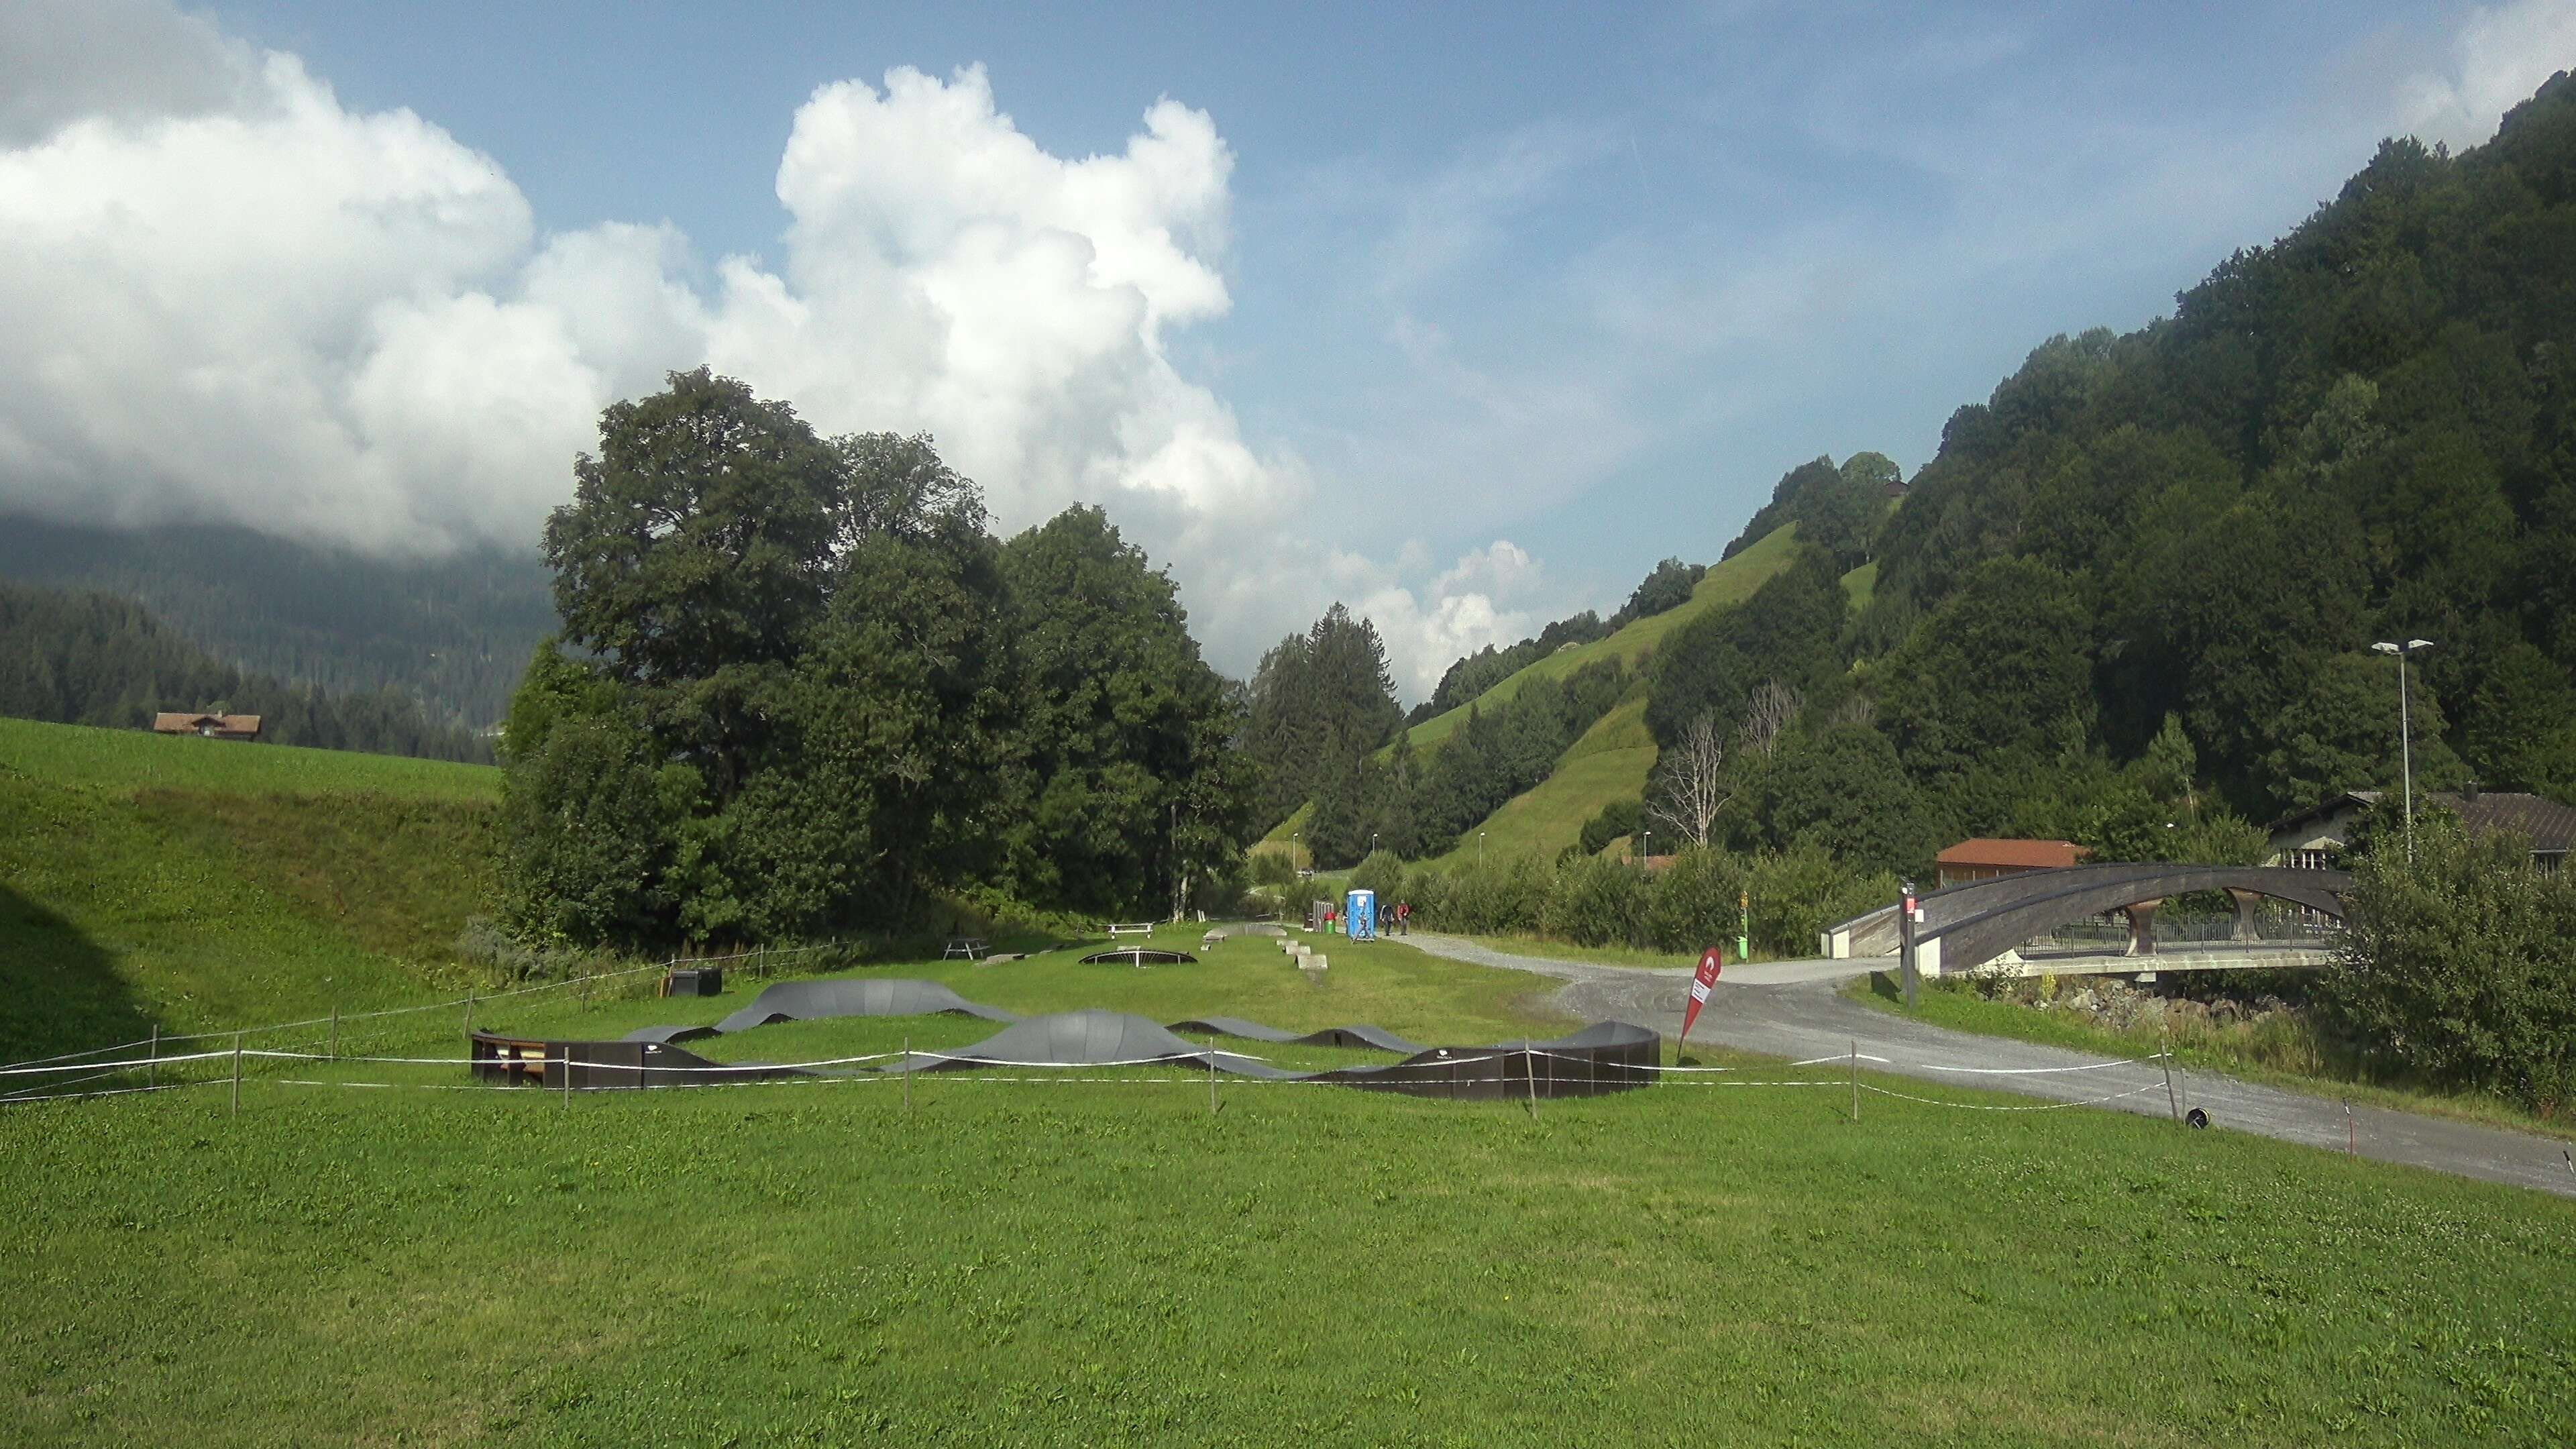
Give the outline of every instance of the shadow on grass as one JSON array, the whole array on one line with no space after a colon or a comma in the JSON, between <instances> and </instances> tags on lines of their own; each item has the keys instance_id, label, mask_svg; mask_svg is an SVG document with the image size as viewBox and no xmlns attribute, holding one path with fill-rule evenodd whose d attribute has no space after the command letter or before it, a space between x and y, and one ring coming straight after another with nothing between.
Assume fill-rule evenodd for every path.
<instances>
[{"instance_id":1,"label":"shadow on grass","mask_svg":"<svg viewBox=\"0 0 2576 1449\"><path fill-rule=\"evenodd\" d=\"M1893 1004L1901 1002L1901 993L1892 974L1887 972L1871 972L1868 980L1870 993L1882 1001Z\"/></svg>"},{"instance_id":2,"label":"shadow on grass","mask_svg":"<svg viewBox=\"0 0 2576 1449\"><path fill-rule=\"evenodd\" d=\"M113 968L110 956L66 918L0 884L0 1002L0 1061L12 1061L143 1040L156 1024Z\"/></svg>"}]
</instances>

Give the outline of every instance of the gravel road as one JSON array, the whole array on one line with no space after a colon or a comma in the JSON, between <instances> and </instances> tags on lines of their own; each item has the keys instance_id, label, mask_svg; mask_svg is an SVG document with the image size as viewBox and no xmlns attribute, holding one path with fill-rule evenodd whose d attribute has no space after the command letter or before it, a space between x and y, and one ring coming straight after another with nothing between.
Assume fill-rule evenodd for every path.
<instances>
[{"instance_id":1,"label":"gravel road","mask_svg":"<svg viewBox=\"0 0 2576 1449\"><path fill-rule=\"evenodd\" d=\"M2087 1071L2066 1071L2101 1060L2069 1050L1953 1031L1900 1017L1841 997L1839 985L1874 968L1872 962L1822 960L1729 967L1693 1029L1692 1039L1792 1060L1848 1056L1856 1046L1865 1069L2058 1101L2102 1101L2098 1105L2151 1115L2170 1115L2162 1067L2152 1062ZM2183 1108L2202 1107L2216 1126L2342 1152L2355 1138L2360 1155L2576 1198L2576 1168L2560 1140L2366 1105L2347 1107L2340 1101L2199 1072L2176 1072ZM1688 969L1609 966L1508 953L1458 938L1419 933L1407 942L1442 957L1558 978L1557 1005L1578 1019L1620 1019L1671 1035L1679 1031L1691 973Z\"/></svg>"}]
</instances>

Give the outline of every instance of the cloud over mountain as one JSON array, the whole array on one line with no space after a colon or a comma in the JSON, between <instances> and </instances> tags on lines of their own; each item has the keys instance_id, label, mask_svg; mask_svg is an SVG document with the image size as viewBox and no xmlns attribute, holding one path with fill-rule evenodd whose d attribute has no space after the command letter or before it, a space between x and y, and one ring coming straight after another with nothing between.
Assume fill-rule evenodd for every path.
<instances>
[{"instance_id":1,"label":"cloud over mountain","mask_svg":"<svg viewBox=\"0 0 2576 1449\"><path fill-rule=\"evenodd\" d=\"M1497 638L1512 616L1457 570L1416 595L1392 565L1278 530L1312 491L1295 456L1249 444L1226 401L1176 368L1166 347L1174 332L1225 315L1231 153L1208 113L1161 98L1120 152L1061 159L1019 131L979 67L940 80L911 69L820 87L798 111L775 181L787 222L779 264L726 256L701 283L686 238L668 226L609 223L546 236L502 166L411 111L355 112L293 55L257 53L190 16L124 1L102 10L47 7L9 22L0 78L16 85L0 150L0 330L24 342L0 354L0 506L93 523L212 519L387 553L432 553L483 540L524 546L569 490L571 454L592 442L598 409L702 361L792 403L822 430L930 431L952 463L984 484L1000 523L1021 528L1077 500L1101 502L1176 574L1219 660L1236 669L1335 597L1376 599L1408 689L1426 689L1450 654ZM93 54L122 57L83 83L32 82Z\"/></svg>"}]
</instances>

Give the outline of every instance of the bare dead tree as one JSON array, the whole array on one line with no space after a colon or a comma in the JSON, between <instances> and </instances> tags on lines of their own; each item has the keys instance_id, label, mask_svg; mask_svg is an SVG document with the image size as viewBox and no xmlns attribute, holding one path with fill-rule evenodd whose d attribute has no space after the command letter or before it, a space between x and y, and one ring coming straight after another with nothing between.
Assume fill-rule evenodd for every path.
<instances>
[{"instance_id":1,"label":"bare dead tree","mask_svg":"<svg viewBox=\"0 0 2576 1449\"><path fill-rule=\"evenodd\" d=\"M1803 698L1797 690L1772 678L1753 690L1740 736L1743 746L1768 758L1774 753L1779 737L1803 705Z\"/></svg>"},{"instance_id":2,"label":"bare dead tree","mask_svg":"<svg viewBox=\"0 0 2576 1449\"><path fill-rule=\"evenodd\" d=\"M1850 726L1867 727L1875 722L1875 704L1869 695L1856 692L1845 699L1830 715L1827 722L1829 729Z\"/></svg>"},{"instance_id":3,"label":"bare dead tree","mask_svg":"<svg viewBox=\"0 0 2576 1449\"><path fill-rule=\"evenodd\" d=\"M1712 823L1733 794L1724 774L1726 743L1712 712L1704 712L1690 723L1681 739L1663 753L1660 763L1661 782L1645 812L1703 848L1708 844Z\"/></svg>"}]
</instances>

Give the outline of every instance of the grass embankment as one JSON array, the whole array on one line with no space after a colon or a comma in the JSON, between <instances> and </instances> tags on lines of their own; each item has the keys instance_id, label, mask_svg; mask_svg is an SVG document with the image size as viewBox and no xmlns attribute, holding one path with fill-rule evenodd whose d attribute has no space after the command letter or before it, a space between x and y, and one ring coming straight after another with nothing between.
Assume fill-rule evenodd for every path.
<instances>
[{"instance_id":1,"label":"grass embankment","mask_svg":"<svg viewBox=\"0 0 2576 1449\"><path fill-rule=\"evenodd\" d=\"M867 1082L575 1096L338 1090L254 1079L234 1119L220 1090L0 1111L0 1207L18 1227L0 1261L0 1412L19 1445L116 1441L537 1443L1890 1443L2559 1443L2576 1367L2576 1208L2536 1195L2111 1113L1973 1113L1872 1096L1853 1126L1844 1090L1670 1088L1528 1110L1226 1081L1212 1116L1202 1077L1147 1073L1144 1080L1028 1085L947 1076ZM1277 956L1142 971L1048 962L908 968L985 999L1127 1003L1161 1019L1221 1009L1293 1023L1436 1009L1507 1018L1527 979L1428 961L1395 944L1334 955L1334 989L1316 992Z\"/></svg>"},{"instance_id":2,"label":"grass embankment","mask_svg":"<svg viewBox=\"0 0 2576 1449\"><path fill-rule=\"evenodd\" d=\"M2359 1066L2322 1045L2312 1027L2283 1013L2219 1024L2196 1018L2181 1019L2169 1039L2177 1062L2185 1066L2352 1102L2508 1127L2576 1140L2576 1122L2538 1117L2509 1102L2487 1096L2367 1080ZM1843 995L1874 1007L1947 1028L2112 1056L2133 1056L2162 1049L2168 1039L2159 1026L2142 1025L2121 1029L2005 999L1990 999L1965 982L1926 983L1910 1013L1902 1005L1900 988L1889 973L1877 972L1846 985ZM2059 992L2078 989L2073 978L2057 978Z\"/></svg>"},{"instance_id":3,"label":"grass embankment","mask_svg":"<svg viewBox=\"0 0 2576 1449\"><path fill-rule=\"evenodd\" d=\"M0 1019L0 1060L140 1038L156 1026L166 1034L269 1020L282 1002L361 1009L414 997L454 966L453 940L490 893L488 836L499 773L488 767L0 720L0 991L13 1005Z\"/></svg>"}]
</instances>

